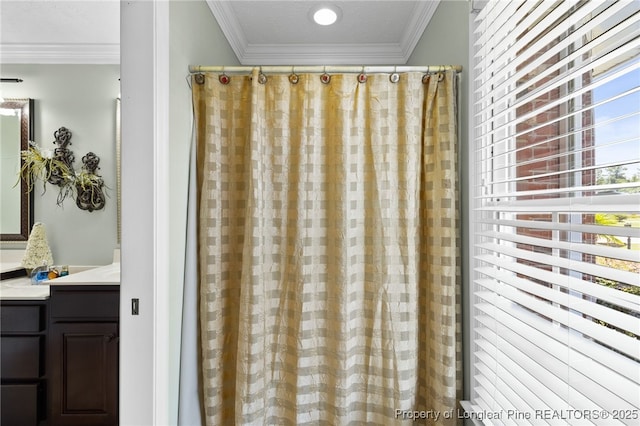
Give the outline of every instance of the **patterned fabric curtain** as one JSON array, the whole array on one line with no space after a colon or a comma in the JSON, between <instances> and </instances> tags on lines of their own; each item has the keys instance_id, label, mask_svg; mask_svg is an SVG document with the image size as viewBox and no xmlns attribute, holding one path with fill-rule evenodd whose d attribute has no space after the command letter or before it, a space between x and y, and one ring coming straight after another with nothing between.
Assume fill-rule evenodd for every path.
<instances>
[{"instance_id":1,"label":"patterned fabric curtain","mask_svg":"<svg viewBox=\"0 0 640 426\"><path fill-rule=\"evenodd\" d=\"M460 289L456 133L456 75L450 71L425 77L420 73L403 73L395 84L384 74L371 74L365 83L358 82L356 74L333 75L326 85L317 74L302 74L294 85L286 75L268 75L266 83L257 68L251 76L231 76L229 84L222 84L217 74L205 74L204 84L193 84L199 155L199 278L204 411L208 425L288 425L412 424L416 416L438 418L436 424L457 424L457 402L461 396Z\"/></svg>"}]
</instances>

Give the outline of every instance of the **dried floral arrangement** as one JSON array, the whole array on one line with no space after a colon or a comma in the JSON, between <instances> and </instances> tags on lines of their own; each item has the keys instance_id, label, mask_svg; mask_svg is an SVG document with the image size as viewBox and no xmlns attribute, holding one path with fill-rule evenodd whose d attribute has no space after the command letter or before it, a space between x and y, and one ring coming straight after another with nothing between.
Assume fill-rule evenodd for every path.
<instances>
[{"instance_id":1,"label":"dried floral arrangement","mask_svg":"<svg viewBox=\"0 0 640 426\"><path fill-rule=\"evenodd\" d=\"M37 180L43 181L43 193L46 192L47 183L60 187L56 203L61 206L68 196L76 199L76 205L81 209L91 211L102 209L105 205L104 182L101 176L97 175L99 157L90 151L82 158L83 164L80 172L76 173L73 168L74 156L72 151L68 148L72 134L67 128L61 127L54 134L55 139L53 143L58 146L52 151L43 151L33 142L29 142L29 149L21 152L22 164L19 174L27 183L28 191L32 191Z\"/></svg>"}]
</instances>

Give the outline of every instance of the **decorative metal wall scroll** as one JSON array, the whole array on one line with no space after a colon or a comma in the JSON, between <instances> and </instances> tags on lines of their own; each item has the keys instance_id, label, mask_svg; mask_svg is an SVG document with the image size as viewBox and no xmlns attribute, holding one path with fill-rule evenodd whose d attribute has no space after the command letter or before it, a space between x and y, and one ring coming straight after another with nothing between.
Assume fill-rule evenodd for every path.
<instances>
[{"instance_id":1,"label":"decorative metal wall scroll","mask_svg":"<svg viewBox=\"0 0 640 426\"><path fill-rule=\"evenodd\" d=\"M102 178L96 174L96 170L99 169L98 165L100 158L90 151L82 159L83 165L75 184L77 193L76 198L76 204L80 209L90 211L102 209L105 204L105 197L103 191L104 182Z\"/></svg>"},{"instance_id":2,"label":"decorative metal wall scroll","mask_svg":"<svg viewBox=\"0 0 640 426\"><path fill-rule=\"evenodd\" d=\"M60 187L57 202L61 206L68 195L76 199L76 205L81 209L91 211L103 209L105 203L104 182L101 176L97 175L98 164L100 160L98 156L91 152L82 157L83 165L79 173L75 173L73 166L76 157L70 149L72 133L65 127L61 127L54 132L54 139L53 144L57 146L53 151L41 150L34 142L30 142L29 149L21 152L23 164L19 174L29 182L28 191L33 190L34 182L39 179L43 182L44 187L46 191L46 183Z\"/></svg>"},{"instance_id":3,"label":"decorative metal wall scroll","mask_svg":"<svg viewBox=\"0 0 640 426\"><path fill-rule=\"evenodd\" d=\"M72 151L67 147L71 144L70 140L73 134L66 128L62 127L54 132L54 139L53 144L57 145L53 152L53 158L61 163L67 168L60 167L56 167L55 163L51 162L49 164L49 175L47 180L51 185L63 186L72 177L68 175L69 172L73 173L73 163L75 159Z\"/></svg>"}]
</instances>

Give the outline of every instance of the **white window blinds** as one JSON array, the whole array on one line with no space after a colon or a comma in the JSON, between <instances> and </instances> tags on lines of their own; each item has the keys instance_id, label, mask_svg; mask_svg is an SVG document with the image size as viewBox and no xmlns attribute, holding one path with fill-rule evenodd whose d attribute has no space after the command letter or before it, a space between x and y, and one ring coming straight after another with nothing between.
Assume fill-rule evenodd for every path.
<instances>
[{"instance_id":1,"label":"white window blinds","mask_svg":"<svg viewBox=\"0 0 640 426\"><path fill-rule=\"evenodd\" d=\"M470 400L464 404L471 416L490 424L640 424L640 1L489 1L476 16L474 38L474 138L471 181L473 248L471 302L471 379Z\"/></svg>"}]
</instances>

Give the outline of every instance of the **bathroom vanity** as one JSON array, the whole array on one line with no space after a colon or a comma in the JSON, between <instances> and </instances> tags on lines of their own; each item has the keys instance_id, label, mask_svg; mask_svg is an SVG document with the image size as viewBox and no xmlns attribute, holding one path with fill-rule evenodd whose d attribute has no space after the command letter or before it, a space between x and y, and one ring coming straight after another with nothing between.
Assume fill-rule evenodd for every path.
<instances>
[{"instance_id":1,"label":"bathroom vanity","mask_svg":"<svg viewBox=\"0 0 640 426\"><path fill-rule=\"evenodd\" d=\"M119 283L119 263L59 278L44 285L32 285L27 277L2 281L0 291L0 352L1 398L0 424L52 426L73 425L118 425Z\"/></svg>"}]
</instances>

